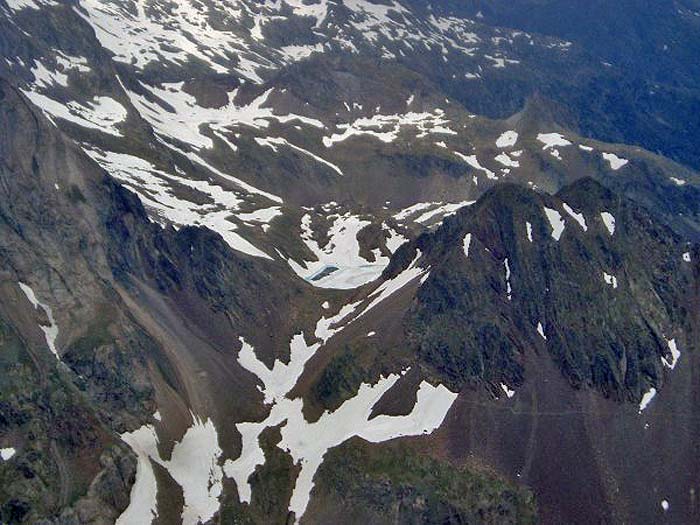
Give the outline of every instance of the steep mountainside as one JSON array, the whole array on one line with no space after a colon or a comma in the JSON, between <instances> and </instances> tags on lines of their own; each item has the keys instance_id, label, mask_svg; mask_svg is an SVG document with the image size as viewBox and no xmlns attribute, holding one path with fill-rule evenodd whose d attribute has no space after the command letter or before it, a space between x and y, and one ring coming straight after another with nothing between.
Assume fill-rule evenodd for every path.
<instances>
[{"instance_id":1,"label":"steep mountainside","mask_svg":"<svg viewBox=\"0 0 700 525\"><path fill-rule=\"evenodd\" d=\"M0 0L0 441L0 523L80 524L337 523L690 523L699 521L698 334L700 327L700 162L697 155L699 5L694 0L638 2L343 0Z\"/></svg>"}]
</instances>

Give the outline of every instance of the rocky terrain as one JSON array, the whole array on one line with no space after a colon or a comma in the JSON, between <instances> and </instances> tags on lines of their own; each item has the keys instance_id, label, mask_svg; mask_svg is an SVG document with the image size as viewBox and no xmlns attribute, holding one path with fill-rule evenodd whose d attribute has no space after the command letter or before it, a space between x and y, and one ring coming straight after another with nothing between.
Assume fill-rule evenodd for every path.
<instances>
[{"instance_id":1,"label":"rocky terrain","mask_svg":"<svg viewBox=\"0 0 700 525\"><path fill-rule=\"evenodd\" d=\"M0 524L413 523L694 523L700 518L697 498L700 384L695 375L700 324L700 185L698 149L700 6L695 0L635 2L344 0L0 0L0 422Z\"/></svg>"}]
</instances>

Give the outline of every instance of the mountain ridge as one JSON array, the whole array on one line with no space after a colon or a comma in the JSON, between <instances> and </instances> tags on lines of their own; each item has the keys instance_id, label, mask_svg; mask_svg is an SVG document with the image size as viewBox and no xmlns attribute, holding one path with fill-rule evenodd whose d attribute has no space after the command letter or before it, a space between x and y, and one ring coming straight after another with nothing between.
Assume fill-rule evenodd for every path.
<instances>
[{"instance_id":1,"label":"mountain ridge","mask_svg":"<svg viewBox=\"0 0 700 525\"><path fill-rule=\"evenodd\" d=\"M158 0L3 0L0 9L0 320L0 522L55 525L157 523L491 522L495 523L696 522L697 426L696 334L700 319L700 211L691 114L697 98L691 68L663 77L664 71L687 63L694 43L692 2L676 2L653 39L661 47L677 26L690 36L686 49L669 39L670 51L640 47L631 27L647 13L609 21L624 27L622 43L592 36L544 11L565 12L558 2L463 2L437 6L411 1L162 2ZM595 10L630 13L630 2ZM613 60L629 44L640 56ZM636 66L647 58L657 61L650 72Z\"/></svg>"}]
</instances>

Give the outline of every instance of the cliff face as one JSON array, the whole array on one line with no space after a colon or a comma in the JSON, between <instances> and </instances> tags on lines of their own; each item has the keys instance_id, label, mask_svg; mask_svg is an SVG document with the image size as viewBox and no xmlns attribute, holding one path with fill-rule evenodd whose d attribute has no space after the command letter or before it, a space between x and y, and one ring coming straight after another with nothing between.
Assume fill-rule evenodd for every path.
<instances>
[{"instance_id":1,"label":"cliff face","mask_svg":"<svg viewBox=\"0 0 700 525\"><path fill-rule=\"evenodd\" d=\"M135 471L133 457L116 433L132 429L159 409L173 420L162 433L163 441L180 439L194 408L222 418L253 400L232 400L222 394L238 381L253 387L235 368L236 337L253 327L276 326L278 330L256 330L247 337L272 350L275 338L284 338L285 324L300 316L269 306L282 297L304 295L297 285L285 285L287 276L271 269L259 269L231 253L218 236L203 228L164 229L150 222L138 198L117 184L38 113L15 88L1 82L0 149L2 160L1 247L3 275L2 328L3 346L2 435L23 457L3 468L3 520L29 522L56 516L57 523L111 523L127 505ZM298 301L296 311L303 311L303 301Z\"/></svg>"},{"instance_id":2,"label":"cliff face","mask_svg":"<svg viewBox=\"0 0 700 525\"><path fill-rule=\"evenodd\" d=\"M683 347L693 343L685 334L693 332L694 269L688 245L669 229L659 225L649 213L605 189L592 180L583 179L552 197L539 195L515 186L499 186L468 210L446 221L440 231L417 239L415 246L423 252L424 265L431 268L430 276L419 291L407 325L409 336L419 348L419 355L459 387L476 379L515 387L523 381L522 352L529 347L548 352L574 388L593 386L606 396L622 401L637 401L652 387L659 388L663 380L664 362L675 362L668 344L672 338Z\"/></svg>"},{"instance_id":3,"label":"cliff face","mask_svg":"<svg viewBox=\"0 0 700 525\"><path fill-rule=\"evenodd\" d=\"M112 303L108 281L111 274L101 238L99 211L111 196L101 188L106 178L81 153L30 106L17 90L4 81L0 83L0 173L3 197L1 206L2 300L2 439L18 451L16 460L2 467L2 520L8 522L35 522L55 516L56 523L69 523L76 520L93 523L111 523L129 501L130 481L135 473L135 461L108 423L109 405L95 404L87 392L89 383L50 352L49 340L62 358L66 347L95 316L100 305ZM112 397L123 401L153 397L148 388L134 380L133 388L114 392ZM139 374L139 366L124 366L123 376L133 379ZM129 403L135 415L144 414L144 406ZM120 421L130 417L128 410L113 416Z\"/></svg>"}]
</instances>

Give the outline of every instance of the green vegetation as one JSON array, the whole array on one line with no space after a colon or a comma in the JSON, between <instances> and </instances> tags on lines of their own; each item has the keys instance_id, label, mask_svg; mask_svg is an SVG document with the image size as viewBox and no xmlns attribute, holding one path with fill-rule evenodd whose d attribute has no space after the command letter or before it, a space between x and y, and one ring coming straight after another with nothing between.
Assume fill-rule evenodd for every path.
<instances>
[{"instance_id":1,"label":"green vegetation","mask_svg":"<svg viewBox=\"0 0 700 525\"><path fill-rule=\"evenodd\" d=\"M277 446L281 436L279 428L268 428L261 436L261 445L265 454L266 460L264 465L257 468L250 478L252 489L252 496L250 505L243 505L236 502L226 502L222 505L221 518L222 525L258 524L263 523L271 525L285 525L288 521L288 507L297 474L299 469L292 463L292 458Z\"/></svg>"},{"instance_id":2,"label":"green vegetation","mask_svg":"<svg viewBox=\"0 0 700 525\"><path fill-rule=\"evenodd\" d=\"M478 523L485 524L536 523L536 507L533 495L527 490L492 476L463 467L456 467L448 463L413 451L402 443L371 445L359 440L353 440L329 452L316 478L317 484L305 521L309 523L328 521L334 516L345 516L347 522L420 524L433 523L448 524Z\"/></svg>"},{"instance_id":3,"label":"green vegetation","mask_svg":"<svg viewBox=\"0 0 700 525\"><path fill-rule=\"evenodd\" d=\"M320 401L323 406L338 406L344 401L354 396L365 375L365 372L358 363L357 357L353 355L350 349L346 346L343 353L333 358L327 367L325 368L318 381L313 388L314 397Z\"/></svg>"}]
</instances>

